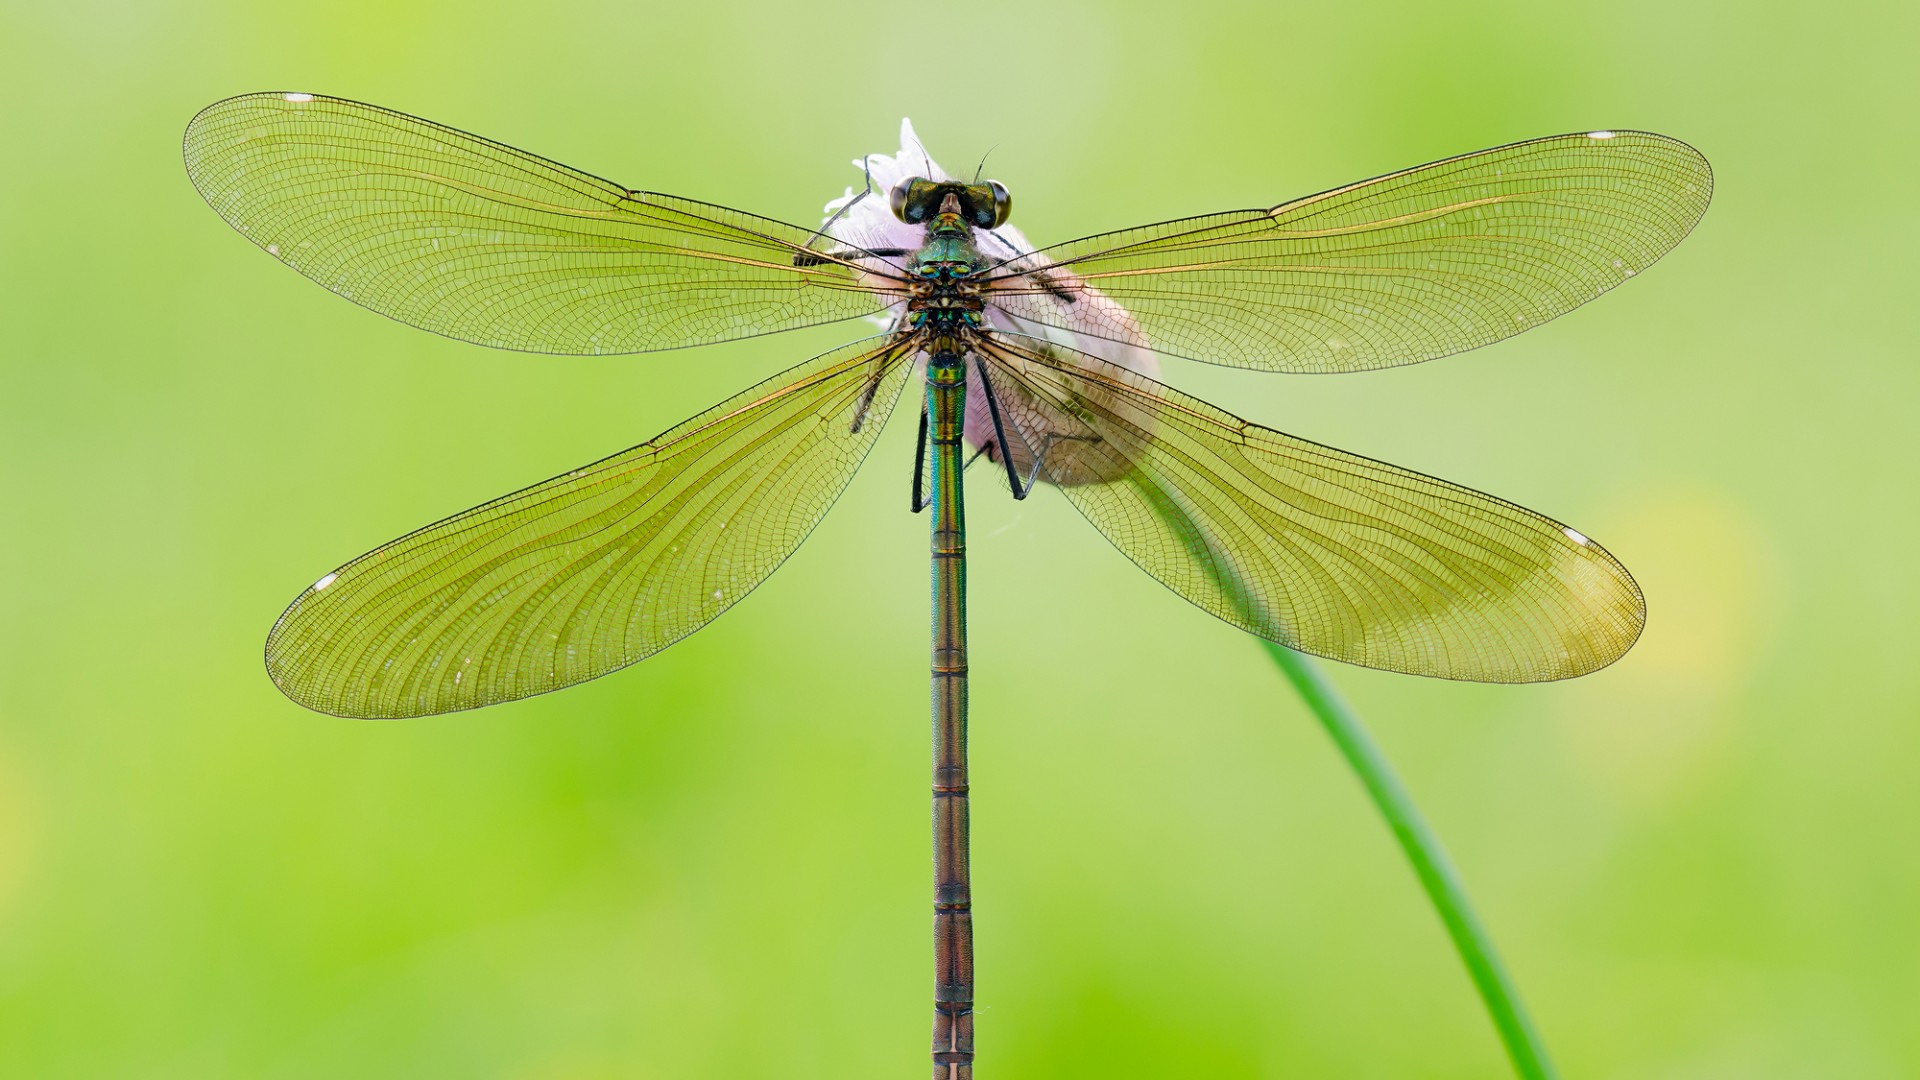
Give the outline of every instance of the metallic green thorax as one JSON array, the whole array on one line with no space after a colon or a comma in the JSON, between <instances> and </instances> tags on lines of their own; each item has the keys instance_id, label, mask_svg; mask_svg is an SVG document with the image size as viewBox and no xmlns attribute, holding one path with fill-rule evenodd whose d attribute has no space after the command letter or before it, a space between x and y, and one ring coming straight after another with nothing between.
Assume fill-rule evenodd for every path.
<instances>
[{"instance_id":1,"label":"metallic green thorax","mask_svg":"<svg viewBox=\"0 0 1920 1080\"><path fill-rule=\"evenodd\" d=\"M914 210L927 203L939 208L929 228L925 245L916 253L914 271L920 286L908 304L908 325L927 334L930 367L950 357L957 363L966 331L979 328L982 306L979 290L971 278L982 263L966 218L966 186L955 184L931 185L925 203L914 203Z\"/></svg>"}]
</instances>

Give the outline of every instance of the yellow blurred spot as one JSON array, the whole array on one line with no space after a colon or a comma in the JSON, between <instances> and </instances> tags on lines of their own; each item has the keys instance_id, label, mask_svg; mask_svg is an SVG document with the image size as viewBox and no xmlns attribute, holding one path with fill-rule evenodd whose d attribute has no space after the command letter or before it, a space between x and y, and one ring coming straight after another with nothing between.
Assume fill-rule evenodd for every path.
<instances>
[{"instance_id":1,"label":"yellow blurred spot","mask_svg":"<svg viewBox=\"0 0 1920 1080\"><path fill-rule=\"evenodd\" d=\"M1641 639L1625 657L1593 678L1585 693L1569 700L1563 726L1577 759L1591 767L1606 788L1641 801L1663 800L1699 780L1725 752L1737 730L1738 700L1765 660L1783 614L1786 583L1782 565L1765 527L1728 493L1703 486L1669 490L1593 512L1589 520L1606 524L1601 540L1632 572L1647 598L1647 624Z\"/></svg>"}]
</instances>

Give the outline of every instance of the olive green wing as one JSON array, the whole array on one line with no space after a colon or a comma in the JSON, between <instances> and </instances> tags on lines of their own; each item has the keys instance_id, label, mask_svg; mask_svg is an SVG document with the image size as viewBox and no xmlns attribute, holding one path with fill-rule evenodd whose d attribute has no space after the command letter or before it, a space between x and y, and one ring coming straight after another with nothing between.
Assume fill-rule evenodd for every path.
<instances>
[{"instance_id":1,"label":"olive green wing","mask_svg":"<svg viewBox=\"0 0 1920 1080\"><path fill-rule=\"evenodd\" d=\"M1008 260L984 275L990 305L1018 319L1129 343L1144 341L1162 353L1218 364L1279 372L1345 372L1416 363L1498 341L1565 313L1644 270L1686 236L1708 206L1714 179L1705 157L1682 142L1648 132L1583 132L1531 140L1427 164L1273 207L1209 215L1092 236Z\"/></svg>"},{"instance_id":2,"label":"olive green wing","mask_svg":"<svg viewBox=\"0 0 1920 1080\"><path fill-rule=\"evenodd\" d=\"M898 269L880 257L828 244L812 230L705 203L627 188L496 142L378 107L312 94L264 93L226 99L201 111L187 127L183 150L190 179L216 213L263 250L341 296L400 321L460 340L507 349L564 354L629 353L682 347L873 315L897 299Z\"/></svg>"},{"instance_id":3,"label":"olive green wing","mask_svg":"<svg viewBox=\"0 0 1920 1080\"><path fill-rule=\"evenodd\" d=\"M1480 492L1251 424L1127 369L1050 342L998 333L979 345L1000 412L1017 440L1015 458L1033 462L1131 560L1187 600L1241 629L1303 652L1369 667L1453 679L1495 682L1547 681L1585 674L1613 662L1635 642L1646 619L1642 594L1625 568L1596 542L1550 518Z\"/></svg>"},{"instance_id":4,"label":"olive green wing","mask_svg":"<svg viewBox=\"0 0 1920 1080\"><path fill-rule=\"evenodd\" d=\"M698 629L746 595L792 553L842 492L882 429L913 367L910 346L891 338L866 340L823 355L708 410L642 445L462 513L388 543L325 575L296 598L275 625L265 646L268 672L282 691L302 706L342 716L384 718L444 713L530 696L585 681L643 659Z\"/></svg>"}]
</instances>

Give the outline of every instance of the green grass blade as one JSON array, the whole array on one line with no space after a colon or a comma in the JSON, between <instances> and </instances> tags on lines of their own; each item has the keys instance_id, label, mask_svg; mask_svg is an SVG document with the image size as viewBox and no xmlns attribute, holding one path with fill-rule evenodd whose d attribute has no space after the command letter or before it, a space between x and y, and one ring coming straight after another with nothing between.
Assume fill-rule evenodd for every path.
<instances>
[{"instance_id":1,"label":"green grass blade","mask_svg":"<svg viewBox=\"0 0 1920 1080\"><path fill-rule=\"evenodd\" d=\"M1539 1035L1522 1004L1517 988L1496 955L1490 936L1475 913L1455 868L1376 742L1318 665L1306 656L1264 640L1262 644L1330 736L1392 830L1466 966L1518 1074L1527 1080L1549 1080L1557 1076Z\"/></svg>"},{"instance_id":2,"label":"green grass blade","mask_svg":"<svg viewBox=\"0 0 1920 1080\"><path fill-rule=\"evenodd\" d=\"M1557 1076L1511 979L1499 961L1487 931L1474 912L1456 871L1378 745L1320 668L1309 657L1262 638L1263 645L1335 743L1389 825L1448 932L1490 1014L1498 1034L1522 1080L1554 1080ZM1215 577L1219 592L1251 620L1260 613L1259 594L1248 587L1230 551L1215 543L1176 491L1154 486L1151 505L1192 557Z\"/></svg>"}]
</instances>

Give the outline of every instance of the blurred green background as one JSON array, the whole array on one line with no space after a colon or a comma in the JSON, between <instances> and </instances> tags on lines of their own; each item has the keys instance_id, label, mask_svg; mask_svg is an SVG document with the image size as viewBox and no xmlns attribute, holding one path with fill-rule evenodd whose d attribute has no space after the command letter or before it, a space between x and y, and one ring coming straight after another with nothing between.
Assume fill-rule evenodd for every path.
<instances>
[{"instance_id":1,"label":"blurred green background","mask_svg":"<svg viewBox=\"0 0 1920 1080\"><path fill-rule=\"evenodd\" d=\"M566 693L450 718L368 725L301 712L267 682L260 643L282 605L326 568L417 525L637 442L760 377L847 338L844 327L648 357L567 360L490 352L381 320L277 266L209 213L183 176L178 139L198 107L244 90L312 90L377 102L506 141L621 181L811 223L863 151L891 152L903 113L953 169L987 152L1036 242L1289 196L1533 134L1640 127L1692 141L1718 168L1716 204L1690 240L1630 287L1522 338L1424 367L1336 378L1286 378L1176 364L1168 379L1254 420L1491 491L1578 525L1623 558L1650 597L1650 627L1623 663L1572 684L1497 689L1335 669L1450 847L1567 1077L1893 1077L1920 1074L1920 839L1916 508L1916 8L1909 4L1136 4L122 3L77 0L0 7L0 283L6 316L0 432L0 1076L31 1078L670 1078L924 1076L929 998L925 520L905 513L912 423L896 423L843 503L793 561L737 611L645 665ZM1253 642L1167 594L1048 492L1017 506L989 482L972 499L975 805L983 1077L1498 1077L1505 1059L1441 929L1354 780Z\"/></svg>"}]
</instances>

